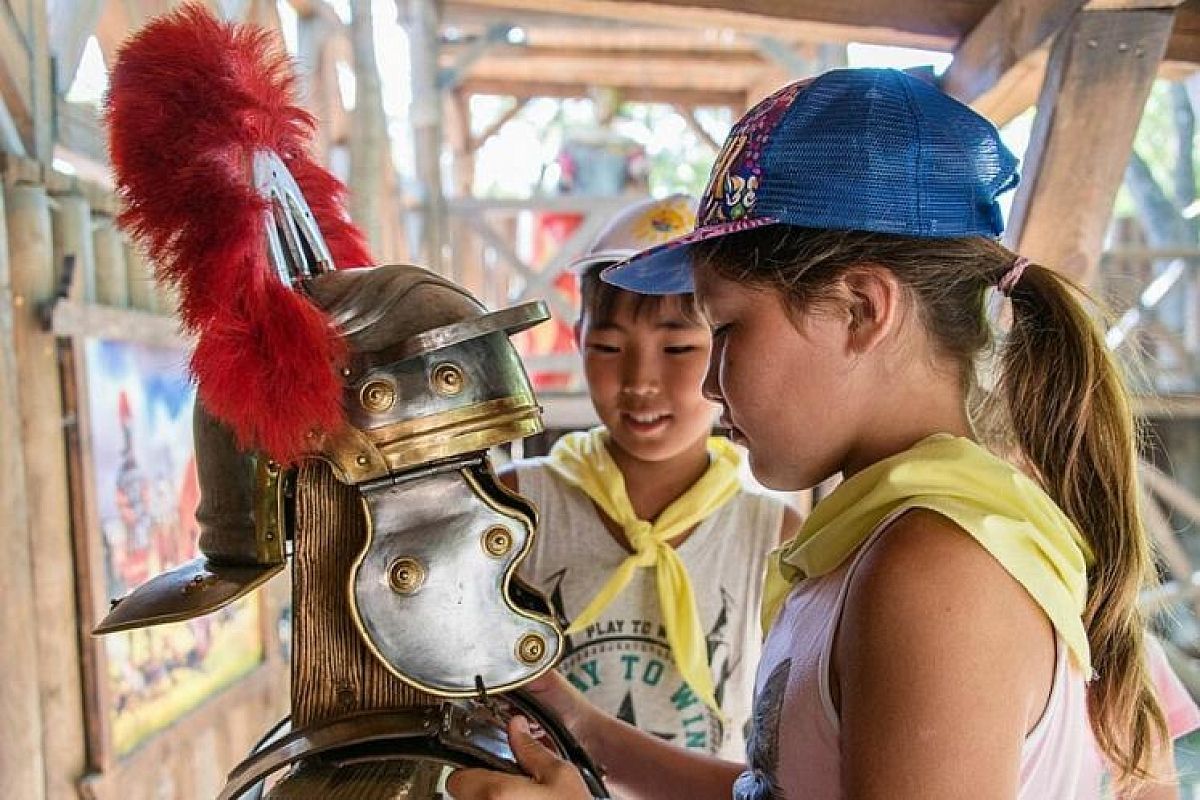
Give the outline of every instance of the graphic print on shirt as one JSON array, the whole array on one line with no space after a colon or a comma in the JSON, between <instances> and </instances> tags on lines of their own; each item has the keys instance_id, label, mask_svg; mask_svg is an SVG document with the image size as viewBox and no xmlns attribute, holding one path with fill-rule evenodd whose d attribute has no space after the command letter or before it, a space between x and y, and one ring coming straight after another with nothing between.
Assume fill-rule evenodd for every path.
<instances>
[{"instance_id":1,"label":"graphic print on shirt","mask_svg":"<svg viewBox=\"0 0 1200 800\"><path fill-rule=\"evenodd\" d=\"M697 696L679 674L672 659L664 626L656 620L604 616L582 631L566 638L563 659L557 669L594 704L623 720L665 740L693 750L715 755L725 740L724 721ZM735 600L723 587L720 591L722 606L706 635L708 662L714 677L714 697L721 706L729 679L737 667L742 656L733 649L728 628ZM554 608L563 611L562 584L568 572L567 568L551 574L543 586Z\"/></svg>"},{"instance_id":2,"label":"graphic print on shirt","mask_svg":"<svg viewBox=\"0 0 1200 800\"><path fill-rule=\"evenodd\" d=\"M777 781L776 775L779 762L778 737L784 690L787 685L792 661L788 657L775 666L756 698L747 745L750 767L737 778L733 790L733 800L787 800Z\"/></svg>"}]
</instances>

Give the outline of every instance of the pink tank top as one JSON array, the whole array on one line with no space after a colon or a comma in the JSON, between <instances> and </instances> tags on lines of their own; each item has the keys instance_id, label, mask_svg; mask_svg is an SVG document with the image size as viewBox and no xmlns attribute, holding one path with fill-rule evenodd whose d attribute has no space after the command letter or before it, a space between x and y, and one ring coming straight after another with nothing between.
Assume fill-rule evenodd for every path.
<instances>
[{"instance_id":1,"label":"pink tank top","mask_svg":"<svg viewBox=\"0 0 1200 800\"><path fill-rule=\"evenodd\" d=\"M800 582L792 591L766 639L756 681L755 701L747 749L750 768L737 779L733 800L840 800L841 794L839 719L830 694L830 655L850 579L863 556L893 518L884 520L848 563L821 577ZM1088 721L1085 679L1070 662L1065 645L1058 640L1055 674L1045 714L1025 740L1022 755L1019 800L1045 800L1051 798L1098 799L1100 788L1084 779L1084 761L1095 745Z\"/></svg>"}]
</instances>

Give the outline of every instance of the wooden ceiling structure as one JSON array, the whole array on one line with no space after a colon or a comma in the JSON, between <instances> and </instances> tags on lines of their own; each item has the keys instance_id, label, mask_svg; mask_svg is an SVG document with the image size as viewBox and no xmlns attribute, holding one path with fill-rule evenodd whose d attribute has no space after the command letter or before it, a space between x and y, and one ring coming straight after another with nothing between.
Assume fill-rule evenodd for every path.
<instances>
[{"instance_id":1,"label":"wooden ceiling structure","mask_svg":"<svg viewBox=\"0 0 1200 800\"><path fill-rule=\"evenodd\" d=\"M417 203L429 211L422 251L435 263L446 239L440 162L446 149L455 155L458 193L465 189L472 151L516 112L491 122L483 136L472 132L466 100L473 94L502 94L518 98L588 96L605 89L618 98L674 104L702 138L705 134L691 112L699 106L728 106L739 112L771 89L824 63L821 45L859 42L928 48L954 53L953 63L940 79L945 89L1001 124L1035 103L1041 111L1014 217L1013 242L1029 253L1086 277L1097 261L1102 235L1150 83L1159 74L1181 75L1200 62L1200 0L740 0L397 0L397 13L409 26L414 94L411 116L417 155ZM89 36L95 35L109 59L125 34L173 3L163 0L0 0L0 144L46 163L72 134L72 111L62 103ZM382 155L386 133L369 30L369 1L348 0L354 21L345 23L325 0L288 0L299 19L301 62L312 107L322 122L322 148L349 151L349 181L359 199L354 212L373 233L405 212ZM208 0L223 16L279 27L275 0ZM336 63L357 64L359 100L350 112L338 98Z\"/></svg>"},{"instance_id":2,"label":"wooden ceiling structure","mask_svg":"<svg viewBox=\"0 0 1200 800\"><path fill-rule=\"evenodd\" d=\"M1161 68L1178 73L1200 62L1200 3L1162 0L962 0L811 2L800 0L761 0L736 4L714 0L451 0L442 7L443 24L460 43L442 46L444 64L453 63L454 54L476 46L498 27L517 30L518 45L498 38L473 59L461 82L470 91L569 97L600 85L627 91L631 98L693 99L707 95L711 102L745 105L761 96L761 88L811 62L811 50L819 44L856 42L920 48L954 53L955 61L943 82L947 89L1002 125L1036 101L1052 42L1078 13L1178 9Z\"/></svg>"},{"instance_id":3,"label":"wooden ceiling structure","mask_svg":"<svg viewBox=\"0 0 1200 800\"><path fill-rule=\"evenodd\" d=\"M821 66L820 45L856 42L923 48L953 53L953 63L939 79L944 89L1002 125L1033 105L1039 112L1009 230L1011 245L1086 281L1097 265L1109 217L1151 83L1157 76L1183 77L1200 65L1200 0L742 0L552 0L410 0L428 4L440 14L440 89L443 94L507 94L518 98L586 96L603 87L626 99L670 103L686 114L697 106L729 106L739 112L778 85ZM464 137L449 131L452 144Z\"/></svg>"},{"instance_id":4,"label":"wooden ceiling structure","mask_svg":"<svg viewBox=\"0 0 1200 800\"><path fill-rule=\"evenodd\" d=\"M400 198L390 158L368 0L343 0L353 13L349 23L325 0L286 0L297 17L298 60L309 104L320 121L320 148L351 184L354 219L368 231L380 259L409 258L436 265L462 232L451 227L442 190L443 154L455 157L453 193L467 188L471 154L533 97L585 97L602 89L619 98L672 104L705 136L691 112L697 107L724 106L740 111L778 85L831 60L823 45L858 42L930 48L955 53L952 65L940 79L945 89L1001 123L1035 104L1037 115L1009 228L1009 243L1021 253L1086 281L1094 271L1146 98L1156 77L1184 75L1200 63L1200 0L395 0L410 35L413 101L408 115L416 148L418 186L411 203ZM26 644L0 653L0 667L22 664L25 681L5 680L0 702L16 719L0 752L0 796L52 800L76 798L85 758L81 720L76 645L70 625L44 624L34 637L28 621L76 615L69 579L69 524L61 497L68 497L62 420L54 337L34 318L39 301L53 297L52 270L40 271L37 286L15 279L0 257L0 431L24 446L0 448L0 502L10 511L4 563L16 566L3 594L8 623L24 632ZM89 37L95 36L109 64L121 40L149 18L170 8L173 0L0 0L0 162L21 164L3 171L0 252L38 251L23 260L48 265L65 245L50 234L51 200L61 221L88 199L53 172L56 155L93 163L103 178L103 154L97 119L65 101ZM222 16L283 29L277 0L208 0ZM473 94L503 94L517 101L496 119L471 126L468 101ZM411 209L425 212L420 251L399 240L399 222ZM340 95L339 64L356 67L356 97L352 110ZM101 186L93 204L111 220L114 200ZM515 262L511 241L499 235L488 246ZM550 289L546 275L528 275L531 290ZM1187 563L1178 571L1182 584L1196 584ZM479 202L466 213L485 214ZM105 237L120 252L117 236Z\"/></svg>"}]
</instances>

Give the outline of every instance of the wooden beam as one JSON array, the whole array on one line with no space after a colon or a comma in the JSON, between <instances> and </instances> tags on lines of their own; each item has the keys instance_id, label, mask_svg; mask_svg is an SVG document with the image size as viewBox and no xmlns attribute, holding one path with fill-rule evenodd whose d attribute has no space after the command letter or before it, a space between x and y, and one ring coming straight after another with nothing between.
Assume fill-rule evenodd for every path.
<instances>
[{"instance_id":1,"label":"wooden beam","mask_svg":"<svg viewBox=\"0 0 1200 800\"><path fill-rule=\"evenodd\" d=\"M555 57L531 54L520 56L490 56L480 60L473 68L468 79L483 78L514 81L546 81L590 84L600 87L638 86L743 91L768 72L774 70L772 66L758 59L741 59L737 64L714 62L703 58L689 59L670 57L655 59L634 54L601 58Z\"/></svg>"},{"instance_id":2,"label":"wooden beam","mask_svg":"<svg viewBox=\"0 0 1200 800\"><path fill-rule=\"evenodd\" d=\"M13 282L5 204L7 187L0 187L0 402L5 410L0 416L0 436L6 444L0 448L0 506L6 510L0 526L0 552L7 574L0 588L0 636L5 645L0 650L0 667L5 677L0 683L0 703L5 721L5 742L0 748L0 797L44 798L45 784L41 712L39 707L37 638L32 620L37 619L32 549L27 512L29 506L24 449L21 444L22 417L19 361L15 346L15 328L25 324L29 301Z\"/></svg>"},{"instance_id":3,"label":"wooden beam","mask_svg":"<svg viewBox=\"0 0 1200 800\"><path fill-rule=\"evenodd\" d=\"M677 113L681 116L689 128L701 143L706 145L716 153L721 150L721 145L700 123L695 114L695 109L689 107L677 105L675 108Z\"/></svg>"},{"instance_id":4,"label":"wooden beam","mask_svg":"<svg viewBox=\"0 0 1200 800\"><path fill-rule=\"evenodd\" d=\"M723 30L821 42L868 42L948 50L980 20L987 5L969 0L914 0L903 3L886 0L807 0L803 2L780 2L776 0L743 0L734 9L727 0L471 0L448 4L447 19L504 19L518 25L544 24L566 16L662 26L665 22L678 27Z\"/></svg>"},{"instance_id":5,"label":"wooden beam","mask_svg":"<svg viewBox=\"0 0 1200 800\"><path fill-rule=\"evenodd\" d=\"M50 52L55 61L54 66L56 95L65 96L78 70L87 40L95 31L103 10L104 0L48 0L47 9L49 16L49 44Z\"/></svg>"},{"instance_id":6,"label":"wooden beam","mask_svg":"<svg viewBox=\"0 0 1200 800\"><path fill-rule=\"evenodd\" d=\"M21 310L14 321L13 339L18 368L21 436L14 444L24 450L32 580L35 592L35 629L47 797L71 797L74 779L85 769L85 743L76 601L67 458L57 343L53 334L44 330L36 310L53 296L58 279L53 253L50 203L42 186L20 185L6 187L6 212L14 301L21 298Z\"/></svg>"},{"instance_id":7,"label":"wooden beam","mask_svg":"<svg viewBox=\"0 0 1200 800\"><path fill-rule=\"evenodd\" d=\"M102 307L113 309L125 309L129 304L128 268L120 232L113 217L106 215L97 215L93 233L93 249L95 254L97 287L96 292L96 302Z\"/></svg>"},{"instance_id":8,"label":"wooden beam","mask_svg":"<svg viewBox=\"0 0 1200 800\"><path fill-rule=\"evenodd\" d=\"M444 93L444 120L445 138L453 156L451 194L455 196L470 195L474 172L474 154L476 149L471 136L470 96L457 89L452 89Z\"/></svg>"},{"instance_id":9,"label":"wooden beam","mask_svg":"<svg viewBox=\"0 0 1200 800\"><path fill-rule=\"evenodd\" d=\"M443 91L453 90L462 82L463 78L473 65L486 55L489 51L507 41L511 26L505 23L495 23L488 26L486 31L461 47L451 48L440 47L439 61L442 57L449 57L449 63L440 67L437 82L439 88Z\"/></svg>"},{"instance_id":10,"label":"wooden beam","mask_svg":"<svg viewBox=\"0 0 1200 800\"><path fill-rule=\"evenodd\" d=\"M32 57L28 41L11 9L11 4L0 4L0 97L23 141L26 152L33 149L33 128L31 67Z\"/></svg>"},{"instance_id":11,"label":"wooden beam","mask_svg":"<svg viewBox=\"0 0 1200 800\"><path fill-rule=\"evenodd\" d=\"M25 142L17 125L16 120L5 104L3 93L0 93L0 151L21 156L26 155Z\"/></svg>"},{"instance_id":12,"label":"wooden beam","mask_svg":"<svg viewBox=\"0 0 1200 800\"><path fill-rule=\"evenodd\" d=\"M452 214L467 216L480 216L495 212L503 212L510 217L524 211L548 213L571 213L583 215L594 213L611 216L628 204L628 198L579 195L571 195L545 195L522 199L458 198L449 201L448 206Z\"/></svg>"},{"instance_id":13,"label":"wooden beam","mask_svg":"<svg viewBox=\"0 0 1200 800\"><path fill-rule=\"evenodd\" d=\"M105 131L97 109L91 104L69 103L60 97L56 101L57 113L57 141L65 148L99 163L108 163L108 152Z\"/></svg>"},{"instance_id":14,"label":"wooden beam","mask_svg":"<svg viewBox=\"0 0 1200 800\"><path fill-rule=\"evenodd\" d=\"M693 51L700 50L727 53L754 53L760 50L750 37L740 36L730 31L703 30L690 28L644 26L626 23L614 28L578 25L578 19L564 18L559 25L543 25L523 28L525 47L532 48L556 47L566 49L677 50ZM793 46L799 43L789 40Z\"/></svg>"},{"instance_id":15,"label":"wooden beam","mask_svg":"<svg viewBox=\"0 0 1200 800\"><path fill-rule=\"evenodd\" d=\"M1142 112L1170 34L1174 10L1080 12L1055 42L1038 104L1038 111L1026 158L1025 177L1014 202L1007 239L1014 248L1032 260L1057 268L1084 284L1091 278L1098 262L1116 193L1121 185Z\"/></svg>"},{"instance_id":16,"label":"wooden beam","mask_svg":"<svg viewBox=\"0 0 1200 800\"><path fill-rule=\"evenodd\" d=\"M111 65L124 38L133 28L133 21L129 15L129 10L124 0L103 0L100 14L94 31L106 63Z\"/></svg>"},{"instance_id":17,"label":"wooden beam","mask_svg":"<svg viewBox=\"0 0 1200 800\"><path fill-rule=\"evenodd\" d=\"M1067 25L1084 4L1086 0L999 0L976 27L955 47L953 60L942 80L943 89L965 103L988 102L987 94L994 92L1003 94L1009 91L1006 81L1019 76L1018 64L1051 42Z\"/></svg>"},{"instance_id":18,"label":"wooden beam","mask_svg":"<svg viewBox=\"0 0 1200 800\"><path fill-rule=\"evenodd\" d=\"M352 0L351 40L355 73L355 104L349 143L350 149L349 196L351 217L366 235L373 251L382 254L384 243L384 216L392 212L385 200L383 187L384 165L390 163L390 148L383 105L381 81L375 54L370 0Z\"/></svg>"},{"instance_id":19,"label":"wooden beam","mask_svg":"<svg viewBox=\"0 0 1200 800\"><path fill-rule=\"evenodd\" d=\"M690 88L686 87L649 87L641 85L619 85L607 84L608 88L620 90L623 101L674 105L679 104L695 107L732 107L741 108L745 101L745 92L741 91ZM588 98L598 87L594 84L579 82L564 82L527 80L523 81L484 78L480 79L470 79L464 82L463 89L472 94L507 96L522 98L548 97L555 98Z\"/></svg>"},{"instance_id":20,"label":"wooden beam","mask_svg":"<svg viewBox=\"0 0 1200 800\"><path fill-rule=\"evenodd\" d=\"M790 77L796 79L810 75L816 71L814 61L791 44L772 36L759 36L754 38L759 49L768 59L772 61Z\"/></svg>"},{"instance_id":21,"label":"wooden beam","mask_svg":"<svg viewBox=\"0 0 1200 800\"><path fill-rule=\"evenodd\" d=\"M49 38L49 24L46 0L30 0L31 23L26 33L30 57L30 105L33 128L32 146L29 150L30 155L48 165L52 158L54 131L54 101L51 52Z\"/></svg>"},{"instance_id":22,"label":"wooden beam","mask_svg":"<svg viewBox=\"0 0 1200 800\"><path fill-rule=\"evenodd\" d=\"M303 101L306 108L312 111L318 122L316 148L324 164L328 165L331 148L334 143L348 139L347 113L342 102L337 80L337 62L340 58L352 63L353 53L344 25L328 5L322 4L312 12L300 15L298 22L298 44L296 57Z\"/></svg>"},{"instance_id":23,"label":"wooden beam","mask_svg":"<svg viewBox=\"0 0 1200 800\"><path fill-rule=\"evenodd\" d=\"M493 249L500 258L507 262L526 283L526 288L520 297L530 299L528 293L531 288L541 285L540 273L522 260L505 237L496 232L481 214L462 217L481 240ZM561 293L556 290L547 294L545 298L551 308L561 319L569 320L574 318L575 312ZM521 298L510 298L511 301Z\"/></svg>"},{"instance_id":24,"label":"wooden beam","mask_svg":"<svg viewBox=\"0 0 1200 800\"><path fill-rule=\"evenodd\" d=\"M439 0L413 0L409 3L407 24L410 45L412 98L410 110L419 194L422 210L421 235L414 254L437 273L443 271L443 248L447 234L445 201L441 173L443 111L441 93L438 83L438 55L441 6Z\"/></svg>"},{"instance_id":25,"label":"wooden beam","mask_svg":"<svg viewBox=\"0 0 1200 800\"><path fill-rule=\"evenodd\" d=\"M278 8L274 0L249 0L243 9L239 21L260 26L269 29L282 38L282 20L279 14Z\"/></svg>"},{"instance_id":26,"label":"wooden beam","mask_svg":"<svg viewBox=\"0 0 1200 800\"><path fill-rule=\"evenodd\" d=\"M1165 58L1167 62L1200 65L1200 4L1189 2L1177 9L1174 27Z\"/></svg>"},{"instance_id":27,"label":"wooden beam","mask_svg":"<svg viewBox=\"0 0 1200 800\"><path fill-rule=\"evenodd\" d=\"M1032 0L1002 0L984 20L968 35L956 50L954 60L942 81L943 88L953 95L967 102L998 125L1005 124L1035 103L1043 81L1049 56L1049 39L1030 50L1031 40L1036 38L1036 25L1021 21L1022 6L1029 6ZM1200 68L1200 4L1186 3L1176 10L1175 22L1159 72L1159 78L1176 79ZM1046 24L1056 0L1038 0L1035 4L1044 10L1042 24ZM1178 6L1178 0L1148 0L1152 7ZM1085 11L1093 9L1094 1L1080 4ZM1112 0L1129 6L1133 0Z\"/></svg>"},{"instance_id":28,"label":"wooden beam","mask_svg":"<svg viewBox=\"0 0 1200 800\"><path fill-rule=\"evenodd\" d=\"M498 44L489 49L488 57L510 59L550 59L594 62L601 66L609 59L707 61L711 63L738 66L761 66L768 62L758 51L717 47L706 49L700 41L688 47L670 46L636 46L631 43L600 40L591 44L569 45L523 45L519 46ZM443 68L455 66L465 52L461 45L442 45L441 50Z\"/></svg>"},{"instance_id":29,"label":"wooden beam","mask_svg":"<svg viewBox=\"0 0 1200 800\"><path fill-rule=\"evenodd\" d=\"M1184 4L1185 0L1088 0L1084 9L1097 11L1148 10L1179 7Z\"/></svg>"},{"instance_id":30,"label":"wooden beam","mask_svg":"<svg viewBox=\"0 0 1200 800\"><path fill-rule=\"evenodd\" d=\"M470 137L468 147L472 153L476 152L484 143L497 134L506 124L517 116L528 104L531 98L515 98L515 103L506 110L483 131L477 136Z\"/></svg>"}]
</instances>

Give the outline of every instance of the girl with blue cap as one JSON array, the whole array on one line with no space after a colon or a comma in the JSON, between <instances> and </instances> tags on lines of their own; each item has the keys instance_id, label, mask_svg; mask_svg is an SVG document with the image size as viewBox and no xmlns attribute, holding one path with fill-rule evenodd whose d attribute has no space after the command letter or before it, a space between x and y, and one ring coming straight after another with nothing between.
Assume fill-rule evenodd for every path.
<instances>
[{"instance_id":1,"label":"girl with blue cap","mask_svg":"<svg viewBox=\"0 0 1200 800\"><path fill-rule=\"evenodd\" d=\"M1137 594L1153 570L1149 546L1138 516L1134 422L1126 393L1100 333L1070 281L1003 248L998 195L1017 184L1016 161L987 120L919 79L892 70L837 70L784 88L755 107L734 127L714 167L693 232L605 272L606 281L648 294L694 291L715 336L706 387L760 482L774 489L802 490L840 473L844 479L769 562L762 617L766 634L745 766L683 754L586 708L568 686L550 679L535 687L564 717L624 797L819 800L1099 797L1100 788L1083 763L1097 746L1125 789L1155 787L1171 778L1168 728L1148 674ZM511 744L531 779L465 770L448 785L456 798L584 798L572 770L539 747L515 720ZM986 300L993 289L1012 302L1012 324L1000 342L991 386L979 387L975 368L993 345ZM1020 470L979 444L982 429L1006 433L998 443Z\"/></svg>"}]
</instances>

